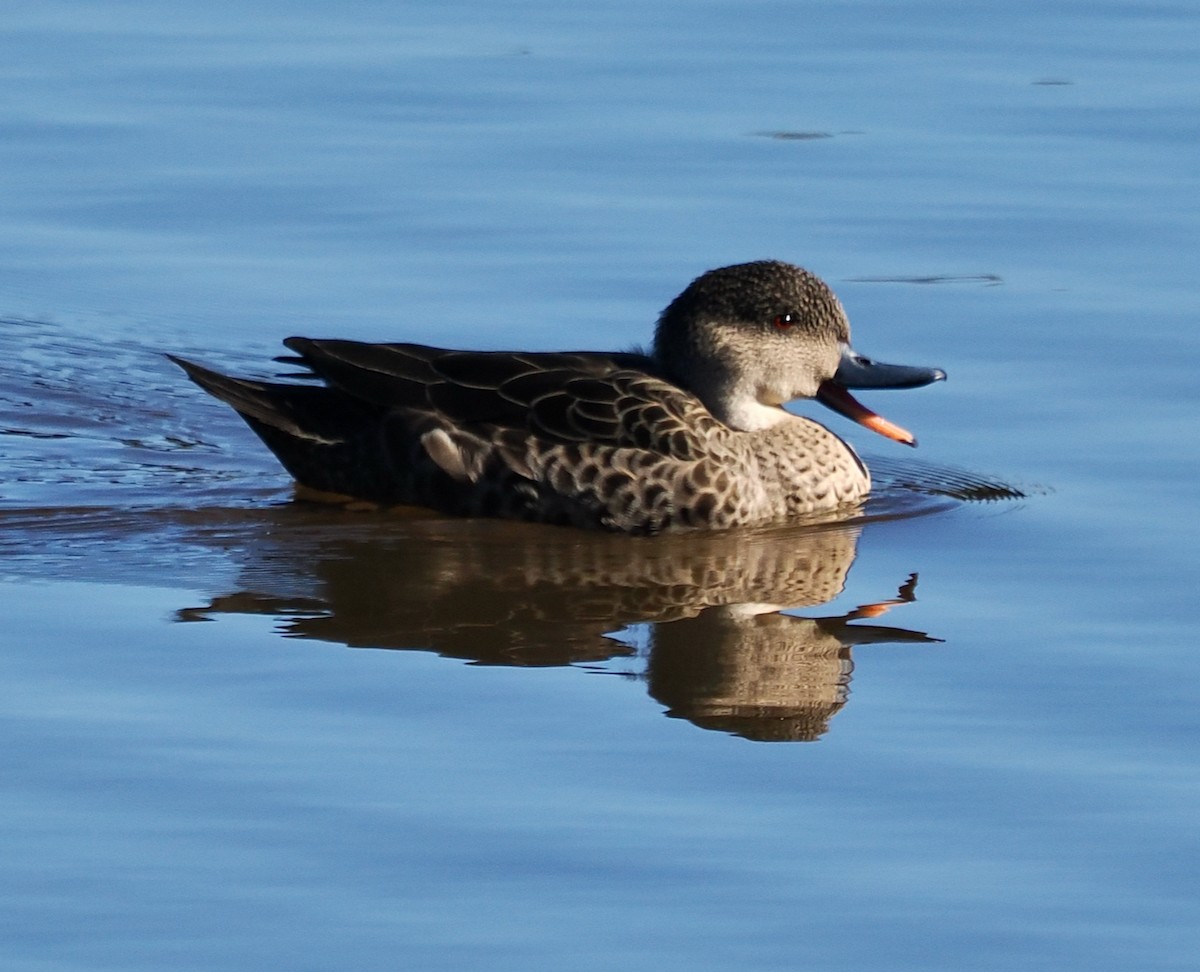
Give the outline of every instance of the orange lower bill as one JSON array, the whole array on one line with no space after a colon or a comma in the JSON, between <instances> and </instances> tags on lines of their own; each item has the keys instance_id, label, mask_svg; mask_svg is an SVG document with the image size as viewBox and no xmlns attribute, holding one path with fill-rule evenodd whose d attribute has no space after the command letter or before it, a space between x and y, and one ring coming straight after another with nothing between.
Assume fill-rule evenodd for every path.
<instances>
[{"instance_id":1,"label":"orange lower bill","mask_svg":"<svg viewBox=\"0 0 1200 972\"><path fill-rule=\"evenodd\" d=\"M820 385L815 396L821 403L842 415L888 438L906 445L915 447L917 443L915 437L910 433L862 405L841 385L831 380L827 380Z\"/></svg>"}]
</instances>

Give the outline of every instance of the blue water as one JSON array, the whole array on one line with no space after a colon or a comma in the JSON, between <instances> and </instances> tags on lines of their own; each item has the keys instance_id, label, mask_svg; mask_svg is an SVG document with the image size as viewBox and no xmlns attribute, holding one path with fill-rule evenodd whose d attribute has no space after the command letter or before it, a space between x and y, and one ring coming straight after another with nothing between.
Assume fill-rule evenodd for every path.
<instances>
[{"instance_id":1,"label":"blue water","mask_svg":"<svg viewBox=\"0 0 1200 972\"><path fill-rule=\"evenodd\" d=\"M1 617L0 960L6 969L905 969L1187 969L1200 951L1197 564L1196 252L1200 249L1200 11L1189 3L602 3L98 3L82 0L8 12L0 45L0 605ZM867 523L846 534L750 536L718 551L701 543L630 546L506 527L376 519L295 509L283 475L236 418L181 379L161 350L260 374L286 334L422 341L460 347L617 348L646 340L657 312L701 270L762 256L791 260L822 274L842 297L863 353L947 369L944 386L871 397L870 404L920 436L920 457L1017 483L1029 498ZM793 677L762 663L760 691L803 701L809 742L753 742L689 709L712 685L668 681L692 637L745 636L747 653L696 657L729 664L774 649L797 665L814 629L846 615L860 644ZM721 584L766 563L788 613L726 621ZM668 567L694 569L712 603L662 581ZM827 415L831 427L871 452L891 449ZM832 599L818 597L803 564L833 572ZM916 573L915 601L896 596Z\"/></svg>"}]
</instances>

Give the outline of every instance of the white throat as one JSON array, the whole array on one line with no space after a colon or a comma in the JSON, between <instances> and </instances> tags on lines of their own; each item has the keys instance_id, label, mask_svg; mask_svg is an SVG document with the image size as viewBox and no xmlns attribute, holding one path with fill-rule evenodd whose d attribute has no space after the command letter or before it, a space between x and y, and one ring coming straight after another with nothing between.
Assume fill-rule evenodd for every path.
<instances>
[{"instance_id":1,"label":"white throat","mask_svg":"<svg viewBox=\"0 0 1200 972\"><path fill-rule=\"evenodd\" d=\"M768 405L751 398L743 398L728 405L717 417L732 428L744 431L761 431L795 418L780 406Z\"/></svg>"}]
</instances>

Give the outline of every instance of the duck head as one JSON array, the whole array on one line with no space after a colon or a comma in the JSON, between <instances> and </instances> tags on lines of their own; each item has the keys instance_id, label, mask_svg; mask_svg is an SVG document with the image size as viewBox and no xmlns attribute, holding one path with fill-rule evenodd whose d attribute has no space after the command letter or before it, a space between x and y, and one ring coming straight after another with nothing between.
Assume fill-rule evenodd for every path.
<instances>
[{"instance_id":1,"label":"duck head","mask_svg":"<svg viewBox=\"0 0 1200 972\"><path fill-rule=\"evenodd\" d=\"M758 261L711 270L696 279L661 313L652 348L656 364L668 378L695 394L718 419L736 430L757 431L790 419L781 406L794 399L811 398L881 434L908 445L915 445L915 437L858 403L848 389L916 387L946 378L940 369L881 364L859 354L851 347L849 322L837 297L819 277L797 266L777 261Z\"/></svg>"}]
</instances>

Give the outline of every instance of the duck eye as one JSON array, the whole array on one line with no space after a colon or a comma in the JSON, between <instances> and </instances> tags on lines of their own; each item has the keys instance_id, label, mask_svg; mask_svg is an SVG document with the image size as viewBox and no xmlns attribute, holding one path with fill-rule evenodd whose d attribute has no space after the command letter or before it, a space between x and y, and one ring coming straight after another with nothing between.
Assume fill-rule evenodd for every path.
<instances>
[{"instance_id":1,"label":"duck eye","mask_svg":"<svg viewBox=\"0 0 1200 972\"><path fill-rule=\"evenodd\" d=\"M773 321L773 326L776 330L785 331L791 328L795 322L793 315L789 313L777 315Z\"/></svg>"}]
</instances>

